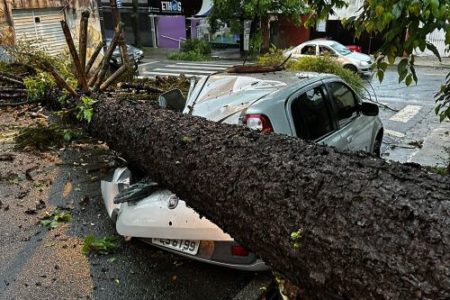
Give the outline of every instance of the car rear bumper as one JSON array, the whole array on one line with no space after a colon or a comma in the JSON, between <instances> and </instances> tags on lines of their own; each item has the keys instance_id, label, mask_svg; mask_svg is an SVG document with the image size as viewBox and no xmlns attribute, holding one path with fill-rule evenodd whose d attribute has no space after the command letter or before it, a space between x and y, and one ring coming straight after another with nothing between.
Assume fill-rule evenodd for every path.
<instances>
[{"instance_id":1,"label":"car rear bumper","mask_svg":"<svg viewBox=\"0 0 450 300\"><path fill-rule=\"evenodd\" d=\"M166 251L192 259L198 261L215 265L245 271L265 271L271 268L267 265L253 253L250 252L248 256L242 257L237 257L226 254L226 250L229 250L231 245L237 243L233 242L223 242L201 241L201 246L198 253L196 255L192 255L166 248L153 243L152 243L151 239L140 239L144 242Z\"/></svg>"},{"instance_id":2,"label":"car rear bumper","mask_svg":"<svg viewBox=\"0 0 450 300\"><path fill-rule=\"evenodd\" d=\"M191 208L187 207L185 202L179 199L174 208L170 200L174 194L167 190L160 190L155 192L139 201L115 204L114 199L121 189L120 185L129 183L129 170L125 168L117 168L114 174L112 182L102 181L101 185L104 204L110 217L116 222L116 229L119 234L125 236L136 237L158 248L196 260L216 265L247 271L264 271L270 268L252 252L242 256L232 255L231 247L238 244L231 237L216 225L205 218L200 216ZM193 255L164 247L152 242L152 238L192 240L200 241L200 245L197 253Z\"/></svg>"}]
</instances>

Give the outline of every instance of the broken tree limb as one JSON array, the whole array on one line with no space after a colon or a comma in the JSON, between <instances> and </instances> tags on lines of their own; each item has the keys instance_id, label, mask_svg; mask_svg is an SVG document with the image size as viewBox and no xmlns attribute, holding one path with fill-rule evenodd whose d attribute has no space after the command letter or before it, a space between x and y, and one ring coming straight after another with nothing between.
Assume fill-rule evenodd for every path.
<instances>
[{"instance_id":1,"label":"broken tree limb","mask_svg":"<svg viewBox=\"0 0 450 300\"><path fill-rule=\"evenodd\" d=\"M0 72L0 76L3 76L8 78L11 79L15 80L22 83L23 79L23 77L19 76L18 76L15 74L8 73L4 72Z\"/></svg>"},{"instance_id":2,"label":"broken tree limb","mask_svg":"<svg viewBox=\"0 0 450 300\"><path fill-rule=\"evenodd\" d=\"M14 107L24 105L29 103L29 101L27 100L25 101L20 102L6 103L0 102L0 107Z\"/></svg>"},{"instance_id":3,"label":"broken tree limb","mask_svg":"<svg viewBox=\"0 0 450 300\"><path fill-rule=\"evenodd\" d=\"M76 50L70 30L65 21L61 20L61 24L63 31L72 59L74 63L77 75L77 79L80 86L84 93L90 93L89 88L87 84L86 77L84 73L84 68L82 68L80 60Z\"/></svg>"},{"instance_id":4,"label":"broken tree limb","mask_svg":"<svg viewBox=\"0 0 450 300\"><path fill-rule=\"evenodd\" d=\"M0 99L16 99L25 98L27 97L27 93L25 92L21 92L13 93L0 91Z\"/></svg>"},{"instance_id":5,"label":"broken tree limb","mask_svg":"<svg viewBox=\"0 0 450 300\"><path fill-rule=\"evenodd\" d=\"M120 31L120 35L118 41L119 48L121 55L123 64L125 65L129 65L129 60L125 42L124 34L123 31ZM117 5L117 0L110 0L111 11L113 19L115 26L117 26L121 25L120 14Z\"/></svg>"},{"instance_id":6,"label":"broken tree limb","mask_svg":"<svg viewBox=\"0 0 450 300\"><path fill-rule=\"evenodd\" d=\"M92 67L95 61L103 47L104 47L105 44L102 40L97 46L89 60L85 68L85 74L87 75Z\"/></svg>"},{"instance_id":7,"label":"broken tree limb","mask_svg":"<svg viewBox=\"0 0 450 300\"><path fill-rule=\"evenodd\" d=\"M24 87L24 85L23 81L17 79L5 73L0 73L0 81L11 83L17 85L21 87Z\"/></svg>"},{"instance_id":8,"label":"broken tree limb","mask_svg":"<svg viewBox=\"0 0 450 300\"><path fill-rule=\"evenodd\" d=\"M109 66L109 62L115 49L117 45L120 34L122 30L120 23L115 29L115 33L112 40L110 45L104 57L103 58L101 65L100 64L98 73L96 72L89 82L89 86L93 86L94 91L98 90L98 89L103 82L105 76ZM95 81L93 81L94 76L95 77Z\"/></svg>"},{"instance_id":9,"label":"broken tree limb","mask_svg":"<svg viewBox=\"0 0 450 300\"><path fill-rule=\"evenodd\" d=\"M254 65L246 65L240 66L242 65L238 65L227 68L225 71L227 73L262 73L279 71L284 69L283 65L272 66Z\"/></svg>"},{"instance_id":10,"label":"broken tree limb","mask_svg":"<svg viewBox=\"0 0 450 300\"><path fill-rule=\"evenodd\" d=\"M87 73L85 72L86 64L86 50L87 46L88 28L88 23L90 15L90 13L88 10L84 10L82 13L80 21L80 25L79 46L79 54L80 62L83 73L83 74Z\"/></svg>"},{"instance_id":11,"label":"broken tree limb","mask_svg":"<svg viewBox=\"0 0 450 300\"><path fill-rule=\"evenodd\" d=\"M117 84L117 88L120 89L129 89L135 91L143 91L151 93L161 93L165 92L161 89L148 84L138 83L121 82Z\"/></svg>"},{"instance_id":12,"label":"broken tree limb","mask_svg":"<svg viewBox=\"0 0 450 300\"><path fill-rule=\"evenodd\" d=\"M118 79L127 71L128 67L128 66L124 64L110 76L109 77L107 80L100 85L99 90L103 92L104 91L115 81Z\"/></svg>"},{"instance_id":13,"label":"broken tree limb","mask_svg":"<svg viewBox=\"0 0 450 300\"><path fill-rule=\"evenodd\" d=\"M341 153L331 148L282 135L264 135L239 126L213 123L204 119L155 108L154 104L126 101L117 102L110 99L96 104L90 132L118 151L133 165L142 168L152 179L173 191L190 206L232 235L236 240L255 252L276 270L303 289L302 299L450 299L450 183L447 178L429 173L418 166L385 161L366 154Z\"/></svg>"},{"instance_id":14,"label":"broken tree limb","mask_svg":"<svg viewBox=\"0 0 450 300\"><path fill-rule=\"evenodd\" d=\"M66 90L70 93L70 95L76 98L79 98L80 96L66 81L53 66L49 63L45 61L41 63L41 65L42 69L48 72L52 75L55 80L56 83L61 90L65 89Z\"/></svg>"}]
</instances>

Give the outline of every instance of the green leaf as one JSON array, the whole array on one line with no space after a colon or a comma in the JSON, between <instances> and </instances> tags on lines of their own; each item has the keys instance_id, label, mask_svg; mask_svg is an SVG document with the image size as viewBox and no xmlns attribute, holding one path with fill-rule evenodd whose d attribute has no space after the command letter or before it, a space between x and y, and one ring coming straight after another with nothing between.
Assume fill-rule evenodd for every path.
<instances>
[{"instance_id":1,"label":"green leaf","mask_svg":"<svg viewBox=\"0 0 450 300\"><path fill-rule=\"evenodd\" d=\"M388 63L384 62L380 62L378 66L378 68L379 68L384 71L386 71L387 67L388 67Z\"/></svg>"},{"instance_id":2,"label":"green leaf","mask_svg":"<svg viewBox=\"0 0 450 300\"><path fill-rule=\"evenodd\" d=\"M388 61L390 64L394 64L395 60L395 55L391 53L388 55Z\"/></svg>"},{"instance_id":3,"label":"green leaf","mask_svg":"<svg viewBox=\"0 0 450 300\"><path fill-rule=\"evenodd\" d=\"M429 42L426 43L426 48L431 51L432 51L434 55L438 58L440 62L442 62L439 52L434 44L433 44Z\"/></svg>"},{"instance_id":4,"label":"green leaf","mask_svg":"<svg viewBox=\"0 0 450 300\"><path fill-rule=\"evenodd\" d=\"M117 237L113 236L107 236L102 238L98 238L92 235L89 235L85 237L82 249L82 252L87 255L91 252L97 253L99 254L106 255L114 252L117 251L118 247L118 241Z\"/></svg>"},{"instance_id":5,"label":"green leaf","mask_svg":"<svg viewBox=\"0 0 450 300\"><path fill-rule=\"evenodd\" d=\"M418 78L416 73L414 65L410 65L410 71L412 75L414 82L418 83L416 82L418 82Z\"/></svg>"},{"instance_id":6,"label":"green leaf","mask_svg":"<svg viewBox=\"0 0 450 300\"><path fill-rule=\"evenodd\" d=\"M408 86L412 83L413 79L411 74L407 74L409 75L405 78L405 84Z\"/></svg>"},{"instance_id":7,"label":"green leaf","mask_svg":"<svg viewBox=\"0 0 450 300\"><path fill-rule=\"evenodd\" d=\"M399 70L399 78L398 82L400 83L405 79L408 74L408 70L407 69L403 69L402 71L401 69L401 73Z\"/></svg>"},{"instance_id":8,"label":"green leaf","mask_svg":"<svg viewBox=\"0 0 450 300\"><path fill-rule=\"evenodd\" d=\"M377 72L377 76L381 84L382 80L383 82L384 76L384 71L382 70L378 70Z\"/></svg>"}]
</instances>

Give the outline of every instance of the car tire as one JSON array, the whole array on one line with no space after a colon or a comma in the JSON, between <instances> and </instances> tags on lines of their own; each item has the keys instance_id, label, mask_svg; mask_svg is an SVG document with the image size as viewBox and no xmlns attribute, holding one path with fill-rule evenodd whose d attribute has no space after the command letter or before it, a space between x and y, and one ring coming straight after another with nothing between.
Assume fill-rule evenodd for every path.
<instances>
[{"instance_id":1,"label":"car tire","mask_svg":"<svg viewBox=\"0 0 450 300\"><path fill-rule=\"evenodd\" d=\"M378 157L381 157L381 153L382 139L382 135L383 134L379 133L376 138L374 143L373 150L373 154Z\"/></svg>"},{"instance_id":2,"label":"car tire","mask_svg":"<svg viewBox=\"0 0 450 300\"><path fill-rule=\"evenodd\" d=\"M348 64L346 65L344 65L343 68L353 72L356 73L357 73L357 69L354 65Z\"/></svg>"}]
</instances>

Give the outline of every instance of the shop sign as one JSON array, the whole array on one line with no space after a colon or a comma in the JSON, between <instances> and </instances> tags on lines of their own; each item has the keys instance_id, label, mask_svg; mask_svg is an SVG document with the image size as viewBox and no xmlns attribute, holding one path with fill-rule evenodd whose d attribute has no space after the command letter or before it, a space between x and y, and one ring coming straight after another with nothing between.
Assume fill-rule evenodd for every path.
<instances>
[{"instance_id":1,"label":"shop sign","mask_svg":"<svg viewBox=\"0 0 450 300\"><path fill-rule=\"evenodd\" d=\"M182 9L182 3L179 1L174 0L170 1L151 0L150 3L150 12L166 14L180 14L183 12Z\"/></svg>"}]
</instances>

